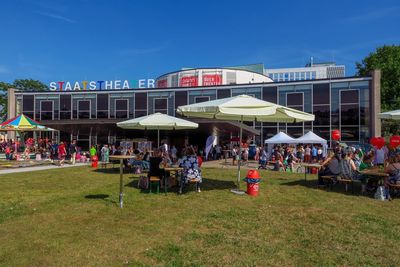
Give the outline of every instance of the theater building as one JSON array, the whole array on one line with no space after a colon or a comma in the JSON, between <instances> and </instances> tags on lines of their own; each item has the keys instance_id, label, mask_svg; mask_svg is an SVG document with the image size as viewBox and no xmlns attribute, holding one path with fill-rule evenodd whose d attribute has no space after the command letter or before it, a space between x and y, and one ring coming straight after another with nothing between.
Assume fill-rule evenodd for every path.
<instances>
[{"instance_id":1,"label":"theater building","mask_svg":"<svg viewBox=\"0 0 400 267\"><path fill-rule=\"evenodd\" d=\"M70 90L28 91L9 90L9 118L22 113L60 131L52 134L52 138L69 141L75 138L80 146L86 147L98 143L113 143L120 140L145 137L154 140L156 137L154 132L124 130L116 127L117 122L158 112L179 116L175 111L178 106L245 94L278 104L315 114L315 121L294 124L247 122L244 128L244 134L252 138L259 143L280 131L283 131L294 137L298 137L311 130L322 137L330 140L330 131L338 128L342 134L342 141L349 143L363 143L371 136L380 135L380 122L376 115L380 112L380 71L374 71L368 77L347 77L298 81L275 82L261 73L245 69L223 68L204 68L200 69L187 69L169 73L161 76L154 81L154 88L107 89L103 88L82 90ZM172 143L188 142L192 144L204 144L208 135L215 135L224 140L238 136L238 122L218 121L189 118L199 124L199 130L161 132L161 138L167 138Z\"/></svg>"}]
</instances>

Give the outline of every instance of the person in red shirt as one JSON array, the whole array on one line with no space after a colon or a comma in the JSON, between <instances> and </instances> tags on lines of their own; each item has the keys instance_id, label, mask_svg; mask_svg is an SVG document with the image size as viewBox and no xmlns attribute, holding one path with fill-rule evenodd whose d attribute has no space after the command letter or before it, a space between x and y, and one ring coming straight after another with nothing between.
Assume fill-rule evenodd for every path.
<instances>
[{"instance_id":1,"label":"person in red shirt","mask_svg":"<svg viewBox=\"0 0 400 267\"><path fill-rule=\"evenodd\" d=\"M60 166L63 166L66 156L66 148L64 143L62 141L58 147L58 152L59 162Z\"/></svg>"}]
</instances>

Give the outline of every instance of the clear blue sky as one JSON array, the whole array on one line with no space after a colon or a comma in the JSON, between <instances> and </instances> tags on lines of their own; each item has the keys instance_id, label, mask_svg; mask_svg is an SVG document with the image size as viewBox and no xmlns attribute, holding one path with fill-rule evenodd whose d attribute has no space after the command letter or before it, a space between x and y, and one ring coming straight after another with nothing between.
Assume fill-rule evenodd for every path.
<instances>
[{"instance_id":1,"label":"clear blue sky","mask_svg":"<svg viewBox=\"0 0 400 267\"><path fill-rule=\"evenodd\" d=\"M400 44L400 1L343 1L232 1L146 1L132 0L96 1L16 0L0 2L0 81L12 82L15 78L33 78L45 82L62 80L67 81L154 78L164 73L187 67L227 66L254 63L263 63L270 68L303 66L312 55L315 61L335 61L346 66L346 75L355 74L355 61L359 61L378 46L385 44Z\"/></svg>"}]
</instances>

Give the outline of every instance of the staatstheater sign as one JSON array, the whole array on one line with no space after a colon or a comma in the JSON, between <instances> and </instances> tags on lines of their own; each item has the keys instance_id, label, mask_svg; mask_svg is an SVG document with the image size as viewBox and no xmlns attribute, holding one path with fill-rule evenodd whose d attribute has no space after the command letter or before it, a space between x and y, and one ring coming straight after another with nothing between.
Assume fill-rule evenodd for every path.
<instances>
[{"instance_id":1,"label":"staatstheater sign","mask_svg":"<svg viewBox=\"0 0 400 267\"><path fill-rule=\"evenodd\" d=\"M91 81L76 81L72 82L68 81L53 81L49 83L49 90L54 91L83 91L106 90L121 90L136 88L155 88L155 79L140 79L138 80L113 80L105 81L107 80Z\"/></svg>"}]
</instances>

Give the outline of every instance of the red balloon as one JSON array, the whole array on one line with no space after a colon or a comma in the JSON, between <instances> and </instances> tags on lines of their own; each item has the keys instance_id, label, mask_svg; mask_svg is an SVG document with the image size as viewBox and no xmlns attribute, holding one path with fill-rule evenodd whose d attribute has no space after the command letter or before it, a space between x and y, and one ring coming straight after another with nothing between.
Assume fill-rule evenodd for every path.
<instances>
[{"instance_id":1,"label":"red balloon","mask_svg":"<svg viewBox=\"0 0 400 267\"><path fill-rule=\"evenodd\" d=\"M390 140L390 144L392 148L397 148L400 144L400 136L391 136Z\"/></svg>"},{"instance_id":2,"label":"red balloon","mask_svg":"<svg viewBox=\"0 0 400 267\"><path fill-rule=\"evenodd\" d=\"M332 130L332 131L331 135L333 140L337 141L341 139L341 134L339 130Z\"/></svg>"},{"instance_id":3,"label":"red balloon","mask_svg":"<svg viewBox=\"0 0 400 267\"><path fill-rule=\"evenodd\" d=\"M372 138L371 138L370 142L371 144L379 149L383 147L385 144L385 139L382 137L374 137Z\"/></svg>"}]
</instances>

